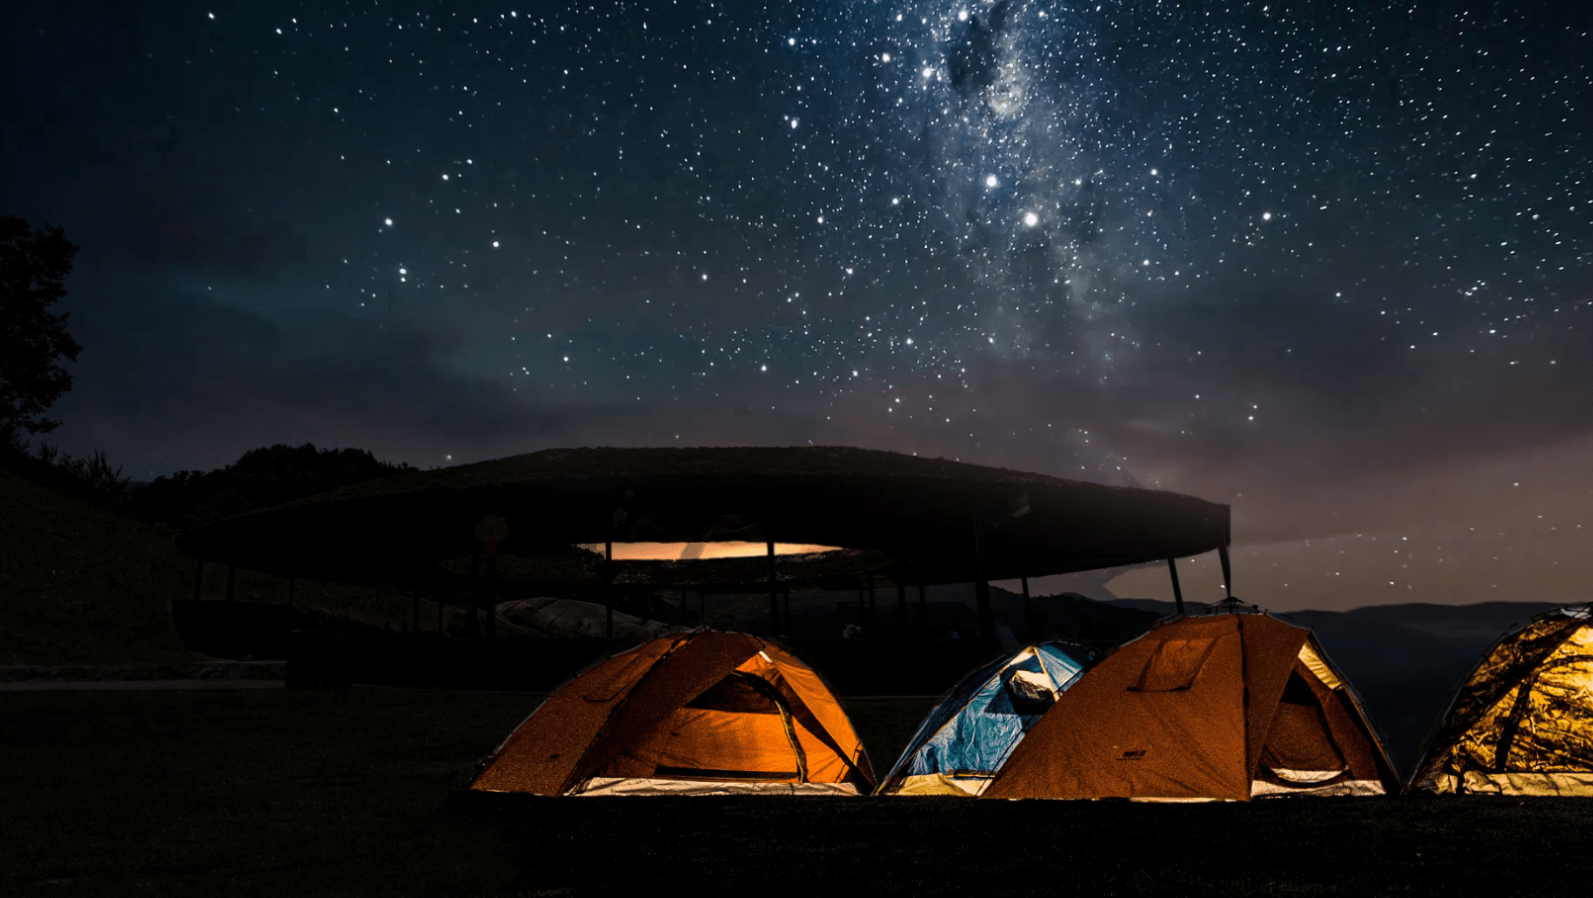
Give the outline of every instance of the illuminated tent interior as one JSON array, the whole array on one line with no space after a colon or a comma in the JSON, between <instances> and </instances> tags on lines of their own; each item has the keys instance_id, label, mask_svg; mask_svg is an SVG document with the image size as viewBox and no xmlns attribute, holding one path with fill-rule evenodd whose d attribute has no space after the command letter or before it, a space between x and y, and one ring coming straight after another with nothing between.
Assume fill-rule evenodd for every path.
<instances>
[{"instance_id":1,"label":"illuminated tent interior","mask_svg":"<svg viewBox=\"0 0 1593 898\"><path fill-rule=\"evenodd\" d=\"M813 670L776 645L748 635L699 631L662 637L610 657L565 684L530 715L488 760L469 788L479 792L522 792L544 795L866 794L874 784L868 759L843 709Z\"/></svg>"},{"instance_id":2,"label":"illuminated tent interior","mask_svg":"<svg viewBox=\"0 0 1593 898\"><path fill-rule=\"evenodd\" d=\"M878 794L978 796L985 788L1025 734L1063 692L1074 683L1094 657L1086 647L1055 641L1026 646L979 666L956 685L926 717L891 771L882 779Z\"/></svg>"},{"instance_id":3,"label":"illuminated tent interior","mask_svg":"<svg viewBox=\"0 0 1593 898\"><path fill-rule=\"evenodd\" d=\"M1094 666L1062 694L1013 751L982 797L1000 798L1126 798L1140 800L1235 800L1288 795L1380 795L1397 791L1398 780L1382 744L1349 686L1326 660L1310 632L1265 614L1243 611L1231 598L1215 606L1217 613L1171 619L1126 644Z\"/></svg>"},{"instance_id":4,"label":"illuminated tent interior","mask_svg":"<svg viewBox=\"0 0 1593 898\"><path fill-rule=\"evenodd\" d=\"M1418 766L1411 789L1444 794L1593 795L1593 605L1576 605L1550 611L1496 642L1464 681Z\"/></svg>"}]
</instances>

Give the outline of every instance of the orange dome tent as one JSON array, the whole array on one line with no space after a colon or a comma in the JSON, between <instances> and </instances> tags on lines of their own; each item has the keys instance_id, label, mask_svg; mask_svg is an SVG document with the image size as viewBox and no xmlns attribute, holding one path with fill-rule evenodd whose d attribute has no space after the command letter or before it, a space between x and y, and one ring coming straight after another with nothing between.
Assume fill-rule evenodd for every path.
<instances>
[{"instance_id":1,"label":"orange dome tent","mask_svg":"<svg viewBox=\"0 0 1593 898\"><path fill-rule=\"evenodd\" d=\"M875 782L865 752L838 701L814 671L778 646L751 635L696 631L664 636L608 658L573 678L536 709L488 760L470 787L474 791L569 795L724 794L734 793L867 794Z\"/></svg>"},{"instance_id":2,"label":"orange dome tent","mask_svg":"<svg viewBox=\"0 0 1593 898\"><path fill-rule=\"evenodd\" d=\"M1397 791L1398 779L1375 732L1344 680L1327 662L1309 631L1261 613L1245 612L1173 618L1125 645L1085 673L1035 724L982 796L994 798L1126 798L1148 800L1246 800L1259 796L1387 794ZM1238 603L1231 599L1217 605L1222 612L1236 610Z\"/></svg>"}]
</instances>

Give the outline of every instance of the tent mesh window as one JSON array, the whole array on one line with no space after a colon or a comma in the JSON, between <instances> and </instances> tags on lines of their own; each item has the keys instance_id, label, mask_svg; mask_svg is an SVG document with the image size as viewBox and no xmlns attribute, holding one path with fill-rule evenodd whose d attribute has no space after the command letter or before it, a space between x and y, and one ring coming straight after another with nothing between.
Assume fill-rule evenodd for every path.
<instances>
[{"instance_id":1,"label":"tent mesh window","mask_svg":"<svg viewBox=\"0 0 1593 898\"><path fill-rule=\"evenodd\" d=\"M1318 698L1297 669L1290 674L1261 757L1262 771L1286 783L1318 785L1337 778L1347 772L1348 766L1332 735Z\"/></svg>"},{"instance_id":2,"label":"tent mesh window","mask_svg":"<svg viewBox=\"0 0 1593 898\"><path fill-rule=\"evenodd\" d=\"M809 780L807 757L798 737L790 698L784 695L772 684L758 676L738 671L727 676L684 705L683 709L733 714L778 715L791 753L792 770L742 770L719 767L701 767L662 763L655 768L654 776L672 778L703 778L725 780L742 779L805 782ZM720 742L730 737L728 731L716 734ZM810 718L802 706L796 712ZM675 735L690 738L690 734L676 733Z\"/></svg>"}]
</instances>

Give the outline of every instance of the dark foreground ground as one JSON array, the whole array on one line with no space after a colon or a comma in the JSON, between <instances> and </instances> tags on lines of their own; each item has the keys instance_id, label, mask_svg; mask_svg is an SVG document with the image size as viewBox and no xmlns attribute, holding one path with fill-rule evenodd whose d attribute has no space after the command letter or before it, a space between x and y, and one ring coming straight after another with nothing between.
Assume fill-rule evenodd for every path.
<instances>
[{"instance_id":1,"label":"dark foreground ground","mask_svg":"<svg viewBox=\"0 0 1593 898\"><path fill-rule=\"evenodd\" d=\"M451 797L475 766L537 702L529 695L355 689L350 691L100 692L0 693L0 895L580 895L663 890L690 894L931 895L1385 895L1389 894L1586 895L1593 880L1593 800L1295 800L1244 805L788 799L536 799L480 802ZM858 699L846 703L879 768L887 765L932 701Z\"/></svg>"}]
</instances>

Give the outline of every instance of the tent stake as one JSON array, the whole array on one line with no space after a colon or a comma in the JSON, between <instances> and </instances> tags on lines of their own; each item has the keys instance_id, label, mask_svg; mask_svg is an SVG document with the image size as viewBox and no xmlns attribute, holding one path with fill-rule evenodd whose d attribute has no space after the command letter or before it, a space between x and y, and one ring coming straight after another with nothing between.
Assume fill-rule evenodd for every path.
<instances>
[{"instance_id":1,"label":"tent stake","mask_svg":"<svg viewBox=\"0 0 1593 898\"><path fill-rule=\"evenodd\" d=\"M1167 562L1170 574L1175 601L1176 613L1182 615L1185 611L1175 559L1169 558Z\"/></svg>"}]
</instances>

